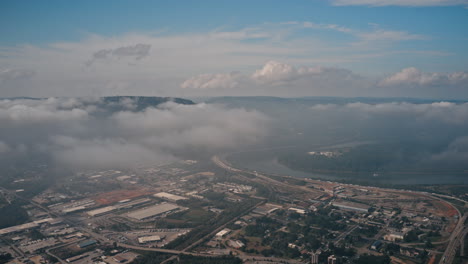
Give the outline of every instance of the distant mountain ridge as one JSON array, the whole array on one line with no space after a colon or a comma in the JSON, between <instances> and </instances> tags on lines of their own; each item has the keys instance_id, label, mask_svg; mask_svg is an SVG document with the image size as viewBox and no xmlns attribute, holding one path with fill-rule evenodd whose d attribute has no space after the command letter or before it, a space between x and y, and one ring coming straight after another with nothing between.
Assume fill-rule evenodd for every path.
<instances>
[{"instance_id":1,"label":"distant mountain ridge","mask_svg":"<svg viewBox=\"0 0 468 264\"><path fill-rule=\"evenodd\" d=\"M173 102L178 104L187 105L192 105L196 104L193 101L186 99L174 97L161 97L139 96L111 96L109 97L102 97L103 103L107 105L112 107L114 111L123 110L123 105L121 103L127 100L135 104L135 111L140 111L148 107L155 107L161 104L169 102ZM122 109L117 109L121 107Z\"/></svg>"},{"instance_id":2,"label":"distant mountain ridge","mask_svg":"<svg viewBox=\"0 0 468 264\"><path fill-rule=\"evenodd\" d=\"M204 101L208 103L225 103L223 104L236 103L248 104L255 103L277 103L282 104L291 103L298 103L307 105L324 104L337 104L341 105L351 103L358 103L356 102L374 104L383 103L402 102L418 104L424 104L443 101L445 102L460 103L466 103L468 100L444 99L428 99L422 98L400 97L345 97L319 96L297 97L283 97L261 96L221 96L219 97L212 97L204 98Z\"/></svg>"}]
</instances>

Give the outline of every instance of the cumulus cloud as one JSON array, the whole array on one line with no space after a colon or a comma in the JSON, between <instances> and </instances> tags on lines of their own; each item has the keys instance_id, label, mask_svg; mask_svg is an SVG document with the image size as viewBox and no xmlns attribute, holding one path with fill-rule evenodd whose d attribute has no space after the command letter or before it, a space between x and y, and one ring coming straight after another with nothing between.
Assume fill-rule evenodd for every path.
<instances>
[{"instance_id":1,"label":"cumulus cloud","mask_svg":"<svg viewBox=\"0 0 468 264\"><path fill-rule=\"evenodd\" d=\"M112 58L118 58L116 59L124 58L128 58L136 60L142 59L148 56L151 48L151 44L144 44L140 43L132 46L124 46L113 49L102 49L97 51L93 53L92 58L85 64L89 66L95 62L101 60L106 60Z\"/></svg>"},{"instance_id":2,"label":"cumulus cloud","mask_svg":"<svg viewBox=\"0 0 468 264\"><path fill-rule=\"evenodd\" d=\"M341 6L345 6L349 5L351 6L356 5L379 6L411 6L415 7L420 6L449 6L464 5L468 5L468 2L465 0L330 0L334 5Z\"/></svg>"},{"instance_id":3,"label":"cumulus cloud","mask_svg":"<svg viewBox=\"0 0 468 264\"><path fill-rule=\"evenodd\" d=\"M333 77L337 78L336 77L349 80L354 77L359 78L359 76L346 69L319 66L315 67L305 67L305 66L297 68L291 65L282 63L275 61L269 61L264 65L262 69L256 70L251 77L254 80L258 81L262 83L275 84L281 84L303 78L308 78L312 81L322 78L333 79Z\"/></svg>"},{"instance_id":4,"label":"cumulus cloud","mask_svg":"<svg viewBox=\"0 0 468 264\"><path fill-rule=\"evenodd\" d=\"M312 67L303 66L297 67L293 65L275 61L267 61L261 68L256 70L252 73L210 74L199 75L188 79L181 84L181 88L200 88L224 90L231 89L240 94L251 93L259 90L266 92L270 95L287 96L291 96L291 94L306 94L315 93L316 95L331 94L339 95L350 94L357 88L363 88L368 87L372 82L346 69L320 66Z\"/></svg>"},{"instance_id":5,"label":"cumulus cloud","mask_svg":"<svg viewBox=\"0 0 468 264\"><path fill-rule=\"evenodd\" d=\"M201 104L185 105L170 102L154 106L148 105L142 110L136 98L124 97L119 99L75 98L51 98L38 100L28 99L0 100L0 122L2 126L0 133L0 153L21 147L25 152L49 155L57 165L76 168L117 167L136 166L163 163L180 158L177 153L185 153L196 150L199 154L234 148L259 141L266 133L269 118L259 112L242 109L228 109L220 105Z\"/></svg>"},{"instance_id":6,"label":"cumulus cloud","mask_svg":"<svg viewBox=\"0 0 468 264\"><path fill-rule=\"evenodd\" d=\"M289 81L294 79L300 76L298 70L294 67L288 64L281 63L276 61L268 61L262 68L255 71L252 76L252 79L262 82L267 83L275 83Z\"/></svg>"},{"instance_id":7,"label":"cumulus cloud","mask_svg":"<svg viewBox=\"0 0 468 264\"><path fill-rule=\"evenodd\" d=\"M226 92L230 90L232 95L260 95L259 91L270 95L281 96L346 96L403 97L427 97L448 99L453 98L462 98L468 94L468 72L453 72L449 73L433 72L423 72L416 68L412 67L402 69L401 71L383 78L373 78L362 76L350 70L338 67L314 66L296 66L291 64L270 60L262 66L250 73L242 73L236 72L228 74L204 74L192 77L181 83L181 88L196 90L210 89L212 91L218 90Z\"/></svg>"},{"instance_id":8,"label":"cumulus cloud","mask_svg":"<svg viewBox=\"0 0 468 264\"><path fill-rule=\"evenodd\" d=\"M416 68L410 67L411 68L406 68L384 79L380 83L380 85L386 86L406 84L409 85L415 85L424 86L429 85L433 86L436 85L440 86L449 85L458 85L462 84L467 85L468 83L468 72L439 73L429 73L423 72Z\"/></svg>"}]
</instances>

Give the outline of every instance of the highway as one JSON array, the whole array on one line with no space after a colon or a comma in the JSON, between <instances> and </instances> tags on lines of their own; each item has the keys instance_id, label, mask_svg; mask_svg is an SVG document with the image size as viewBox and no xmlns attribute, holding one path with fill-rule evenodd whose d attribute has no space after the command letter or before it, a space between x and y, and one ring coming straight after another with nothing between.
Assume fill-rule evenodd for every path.
<instances>
[{"instance_id":1,"label":"highway","mask_svg":"<svg viewBox=\"0 0 468 264\"><path fill-rule=\"evenodd\" d=\"M347 231L342 233L335 239L335 243L338 243L348 235L353 232L356 228L358 228L359 225L355 225L353 226L348 230Z\"/></svg>"},{"instance_id":2,"label":"highway","mask_svg":"<svg viewBox=\"0 0 468 264\"><path fill-rule=\"evenodd\" d=\"M449 244L446 249L439 263L440 264L447 264L452 263L455 257L457 250L463 243L464 236L466 235L468 227L465 227L464 224L466 220L468 215L466 214L460 219L459 219L458 223L451 236L449 240Z\"/></svg>"},{"instance_id":3,"label":"highway","mask_svg":"<svg viewBox=\"0 0 468 264\"><path fill-rule=\"evenodd\" d=\"M260 179L269 184L269 187L273 186L280 187L284 188L288 190L294 190L309 193L315 193L316 191L305 186L291 185L291 184L280 181L278 181L269 177L256 172L252 172L247 170L243 170L235 168L230 165L225 161L220 158L220 157L216 155L212 157L212 161L218 166L222 168L231 172L238 173L248 174L254 176L258 179Z\"/></svg>"}]
</instances>

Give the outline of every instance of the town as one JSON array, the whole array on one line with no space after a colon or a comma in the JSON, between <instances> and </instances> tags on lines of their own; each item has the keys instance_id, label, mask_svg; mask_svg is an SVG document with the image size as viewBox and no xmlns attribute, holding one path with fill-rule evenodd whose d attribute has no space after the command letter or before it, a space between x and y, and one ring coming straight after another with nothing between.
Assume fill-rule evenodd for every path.
<instances>
[{"instance_id":1,"label":"town","mask_svg":"<svg viewBox=\"0 0 468 264\"><path fill-rule=\"evenodd\" d=\"M447 263L466 254L466 203L461 199L433 193L381 188L310 179L303 179L277 175L271 175L235 168L219 156L215 156L209 161L186 160L152 167L141 167L125 170L94 170L78 172L31 198L24 198L26 190L21 187L29 178L17 180L12 184L16 189L0 189L5 203L20 203L31 220L22 224L0 229L0 248L2 263L145 263L149 259L158 259L160 264L185 259L205 259L225 262L206 262L206 263L389 263Z\"/></svg>"}]
</instances>

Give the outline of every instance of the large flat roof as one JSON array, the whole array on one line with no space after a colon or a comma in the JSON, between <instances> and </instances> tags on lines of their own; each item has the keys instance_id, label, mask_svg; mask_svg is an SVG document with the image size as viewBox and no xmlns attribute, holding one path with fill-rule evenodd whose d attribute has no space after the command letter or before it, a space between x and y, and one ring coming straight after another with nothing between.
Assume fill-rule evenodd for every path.
<instances>
[{"instance_id":1,"label":"large flat roof","mask_svg":"<svg viewBox=\"0 0 468 264\"><path fill-rule=\"evenodd\" d=\"M88 211L87 214L90 216L94 216L110 212L116 210L116 207L112 206L108 206L106 207L100 208L93 210Z\"/></svg>"},{"instance_id":2,"label":"large flat roof","mask_svg":"<svg viewBox=\"0 0 468 264\"><path fill-rule=\"evenodd\" d=\"M169 193L163 192L158 193L154 194L155 197L166 199L174 201L182 200L186 200L187 198L182 196L176 195Z\"/></svg>"},{"instance_id":3,"label":"large flat roof","mask_svg":"<svg viewBox=\"0 0 468 264\"><path fill-rule=\"evenodd\" d=\"M138 239L139 243L144 243L156 241L160 241L161 239L161 237L157 235L153 235L151 236L139 237Z\"/></svg>"},{"instance_id":4,"label":"large flat roof","mask_svg":"<svg viewBox=\"0 0 468 264\"><path fill-rule=\"evenodd\" d=\"M151 206L146 208L133 211L129 213L128 212L128 216L135 219L140 220L159 215L179 208L177 205L169 203L162 203L157 205Z\"/></svg>"},{"instance_id":5,"label":"large flat roof","mask_svg":"<svg viewBox=\"0 0 468 264\"><path fill-rule=\"evenodd\" d=\"M49 223L56 219L51 218L47 218L45 219L37 220L35 221L23 224L0 229L0 235L4 235L10 233L20 231L31 228L39 226L39 224L49 222Z\"/></svg>"}]
</instances>

